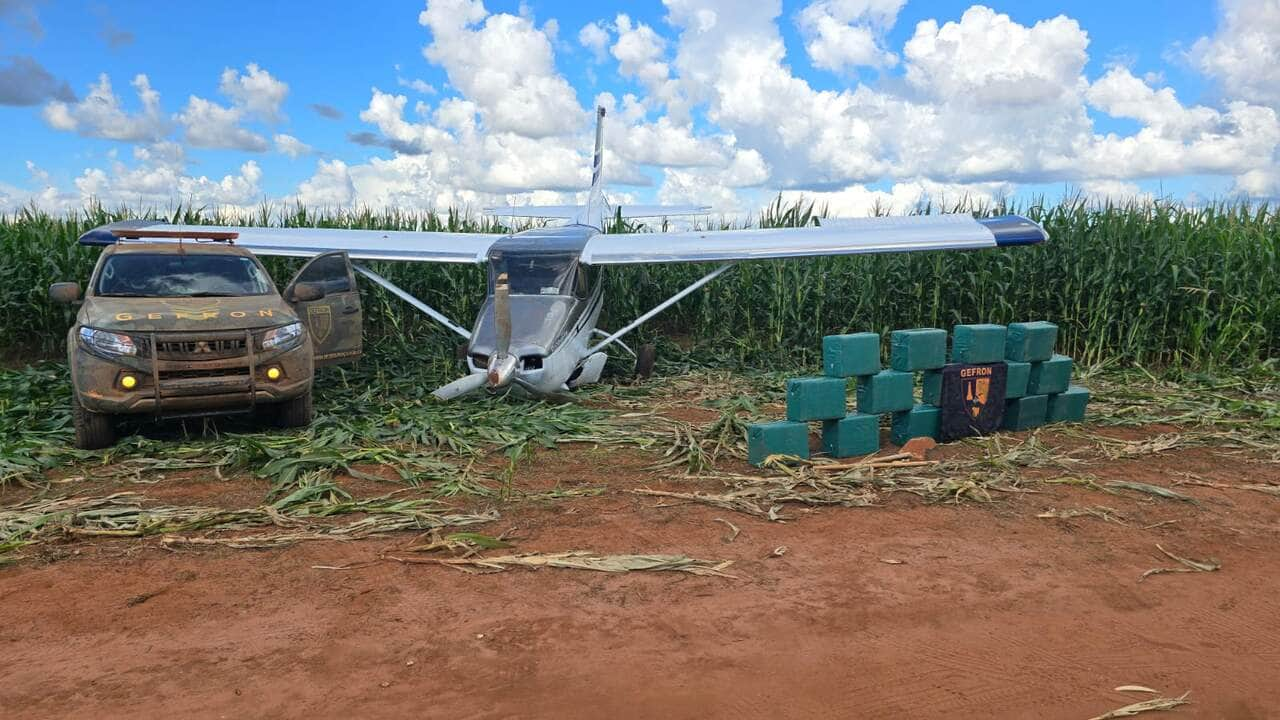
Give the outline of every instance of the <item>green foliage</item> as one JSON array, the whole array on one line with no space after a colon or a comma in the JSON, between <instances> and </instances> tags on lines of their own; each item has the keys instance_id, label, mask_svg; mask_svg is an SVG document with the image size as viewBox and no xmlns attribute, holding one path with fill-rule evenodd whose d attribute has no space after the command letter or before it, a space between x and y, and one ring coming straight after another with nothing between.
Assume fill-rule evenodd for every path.
<instances>
[{"instance_id":1,"label":"green foliage","mask_svg":"<svg viewBox=\"0 0 1280 720\"><path fill-rule=\"evenodd\" d=\"M1060 324L1059 350L1088 365L1103 360L1178 367L1244 366L1276 356L1280 343L1280 214L1263 204L1218 204L1194 208L1166 203L1095 206L1071 200L1055 207L1033 206L1020 210L1045 226L1052 239L1041 246L960 253L939 252L745 263L667 312L633 339L651 341L663 336L692 341L692 358L724 364L770 367L818 363L824 334L1042 319ZM46 300L47 285L58 280L86 280L99 251L73 244L83 230L120 218L142 216L205 224L239 223L402 230L505 231L512 229L453 210L447 212L274 210L265 206L251 217L231 217L184 206L170 212L90 209L61 219L30 209L0 218L0 344L10 358L53 355L61 348L74 311ZM413 352L449 377L456 337L371 283L362 283L367 315L367 342ZM483 267L373 262L374 269L466 326L483 301ZM612 268L606 278L609 290L602 327L618 327L704 274L703 265L674 264ZM752 224L769 227L813 225L827 213L810 203L783 204L779 199ZM299 262L272 258L267 264L279 284L286 283ZM1017 211L1019 207L959 207L983 216ZM637 232L645 228L615 217L609 232Z\"/></svg>"}]
</instances>

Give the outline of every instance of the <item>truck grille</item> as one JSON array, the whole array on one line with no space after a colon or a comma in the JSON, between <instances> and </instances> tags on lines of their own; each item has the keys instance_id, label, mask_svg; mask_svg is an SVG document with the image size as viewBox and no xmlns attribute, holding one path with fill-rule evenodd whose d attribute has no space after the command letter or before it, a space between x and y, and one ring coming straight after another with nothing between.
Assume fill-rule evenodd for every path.
<instances>
[{"instance_id":1,"label":"truck grille","mask_svg":"<svg viewBox=\"0 0 1280 720\"><path fill-rule=\"evenodd\" d=\"M170 370L163 370L159 371L161 381L184 379L211 378L236 379L248 379L248 367L243 368Z\"/></svg>"},{"instance_id":2,"label":"truck grille","mask_svg":"<svg viewBox=\"0 0 1280 720\"><path fill-rule=\"evenodd\" d=\"M225 359L246 356L246 341L244 336L212 339L176 339L164 340L156 339L156 359L193 361Z\"/></svg>"}]
</instances>

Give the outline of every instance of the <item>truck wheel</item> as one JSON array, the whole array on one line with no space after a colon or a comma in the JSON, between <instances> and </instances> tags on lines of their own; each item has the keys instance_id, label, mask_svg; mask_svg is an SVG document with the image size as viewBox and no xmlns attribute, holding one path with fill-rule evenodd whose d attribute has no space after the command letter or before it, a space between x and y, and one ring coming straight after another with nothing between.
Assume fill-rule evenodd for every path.
<instances>
[{"instance_id":1,"label":"truck wheel","mask_svg":"<svg viewBox=\"0 0 1280 720\"><path fill-rule=\"evenodd\" d=\"M283 428L304 427L310 424L314 416L312 391L308 389L305 393L289 400L280 403L276 415L276 424Z\"/></svg>"},{"instance_id":2,"label":"truck wheel","mask_svg":"<svg viewBox=\"0 0 1280 720\"><path fill-rule=\"evenodd\" d=\"M635 376L641 379L647 379L652 375L656 361L656 347L652 344L644 344L638 348L635 369Z\"/></svg>"},{"instance_id":3,"label":"truck wheel","mask_svg":"<svg viewBox=\"0 0 1280 720\"><path fill-rule=\"evenodd\" d=\"M80 449L91 450L107 448L114 444L116 440L116 435L113 421L110 415L89 411L82 406L73 392L72 405L72 416L75 433L75 446Z\"/></svg>"}]
</instances>

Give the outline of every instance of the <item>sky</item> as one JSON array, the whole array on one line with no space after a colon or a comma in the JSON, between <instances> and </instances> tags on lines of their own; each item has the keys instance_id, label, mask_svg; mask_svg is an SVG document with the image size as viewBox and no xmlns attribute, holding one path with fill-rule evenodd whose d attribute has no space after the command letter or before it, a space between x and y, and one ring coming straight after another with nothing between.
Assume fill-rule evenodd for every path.
<instances>
[{"instance_id":1,"label":"sky","mask_svg":"<svg viewBox=\"0 0 1280 720\"><path fill-rule=\"evenodd\" d=\"M1194 203L1239 197L1261 200L1280 198L1280 0L1178 0L959 2L948 0L677 0L576 2L455 0L350 2L194 3L0 0L0 211L31 205L63 213L97 200L109 206L253 208L263 203L410 209L574 202L589 185L594 105L607 107L605 173L614 202L702 203L726 212L751 212L778 195L813 199L841 215L910 211L921 203L1054 200L1081 193L1097 199L1164 198Z\"/></svg>"}]
</instances>

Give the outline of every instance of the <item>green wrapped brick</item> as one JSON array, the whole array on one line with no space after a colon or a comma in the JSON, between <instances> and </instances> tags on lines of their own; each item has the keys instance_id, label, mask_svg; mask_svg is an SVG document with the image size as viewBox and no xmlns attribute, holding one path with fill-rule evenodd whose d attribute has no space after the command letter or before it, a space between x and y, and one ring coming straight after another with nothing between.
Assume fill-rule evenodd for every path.
<instances>
[{"instance_id":1,"label":"green wrapped brick","mask_svg":"<svg viewBox=\"0 0 1280 720\"><path fill-rule=\"evenodd\" d=\"M1054 354L1050 359L1040 362L1031 363L1027 389L1027 394L1042 395L1060 393L1066 391L1069 385L1072 369L1072 360L1068 356Z\"/></svg>"},{"instance_id":2,"label":"green wrapped brick","mask_svg":"<svg viewBox=\"0 0 1280 720\"><path fill-rule=\"evenodd\" d=\"M1049 360L1053 356L1058 330L1055 324L1043 321L1022 323L1010 323L1007 328L1006 338L1005 359L1020 362L1036 362Z\"/></svg>"},{"instance_id":3,"label":"green wrapped brick","mask_svg":"<svg viewBox=\"0 0 1280 720\"><path fill-rule=\"evenodd\" d=\"M776 421L776 422L750 424L747 429L748 451L748 462L755 466L761 465L768 456L775 455L787 455L807 459L809 455L809 433L807 424L798 422Z\"/></svg>"},{"instance_id":4,"label":"green wrapped brick","mask_svg":"<svg viewBox=\"0 0 1280 720\"><path fill-rule=\"evenodd\" d=\"M905 372L936 369L946 364L946 353L947 335L944 330L928 328L897 330L891 333L891 368L896 371Z\"/></svg>"},{"instance_id":5,"label":"green wrapped brick","mask_svg":"<svg viewBox=\"0 0 1280 720\"><path fill-rule=\"evenodd\" d=\"M954 326L952 336L952 362L976 364L1001 362L1004 358L1006 350L1006 329L1004 325L990 324L966 324Z\"/></svg>"},{"instance_id":6,"label":"green wrapped brick","mask_svg":"<svg viewBox=\"0 0 1280 720\"><path fill-rule=\"evenodd\" d=\"M858 382L856 394L858 412L866 414L878 414L909 410L914 405L913 390L913 373L890 370L884 370L876 374L860 378Z\"/></svg>"},{"instance_id":7,"label":"green wrapped brick","mask_svg":"<svg viewBox=\"0 0 1280 720\"><path fill-rule=\"evenodd\" d=\"M916 437L928 437L937 439L940 425L940 408L932 405L924 404L917 404L910 410L893 414L891 429L891 439L894 444L903 445L909 440Z\"/></svg>"},{"instance_id":8,"label":"green wrapped brick","mask_svg":"<svg viewBox=\"0 0 1280 720\"><path fill-rule=\"evenodd\" d=\"M1006 361L1006 386L1005 395L1006 399L1018 398L1026 395L1030 376L1031 364L1026 362Z\"/></svg>"},{"instance_id":9,"label":"green wrapped brick","mask_svg":"<svg viewBox=\"0 0 1280 720\"><path fill-rule=\"evenodd\" d=\"M1031 395L1006 401L1001 429L1018 431L1030 429L1043 424L1046 418L1048 399L1047 395Z\"/></svg>"},{"instance_id":10,"label":"green wrapped brick","mask_svg":"<svg viewBox=\"0 0 1280 720\"><path fill-rule=\"evenodd\" d=\"M833 457L840 458L871 454L879 450L879 416L855 413L838 420L824 420L822 427L822 440L824 450Z\"/></svg>"},{"instance_id":11,"label":"green wrapped brick","mask_svg":"<svg viewBox=\"0 0 1280 720\"><path fill-rule=\"evenodd\" d=\"M823 359L824 371L827 376L843 378L870 375L880 371L880 336L876 333L864 332L860 333L826 336L823 340Z\"/></svg>"},{"instance_id":12,"label":"green wrapped brick","mask_svg":"<svg viewBox=\"0 0 1280 720\"><path fill-rule=\"evenodd\" d=\"M842 378L828 377L808 377L788 380L786 397L787 407L787 420L797 422L843 418L846 413L846 380Z\"/></svg>"},{"instance_id":13,"label":"green wrapped brick","mask_svg":"<svg viewBox=\"0 0 1280 720\"><path fill-rule=\"evenodd\" d=\"M1065 422L1080 422L1084 420L1086 407L1090 397L1089 391L1085 388L1078 386L1070 386L1066 391L1048 397L1046 416L1046 422L1050 423Z\"/></svg>"},{"instance_id":14,"label":"green wrapped brick","mask_svg":"<svg viewBox=\"0 0 1280 720\"><path fill-rule=\"evenodd\" d=\"M941 406L941 397L942 379L943 373L939 370L930 370L922 373L922 400L925 404L937 406Z\"/></svg>"}]
</instances>

